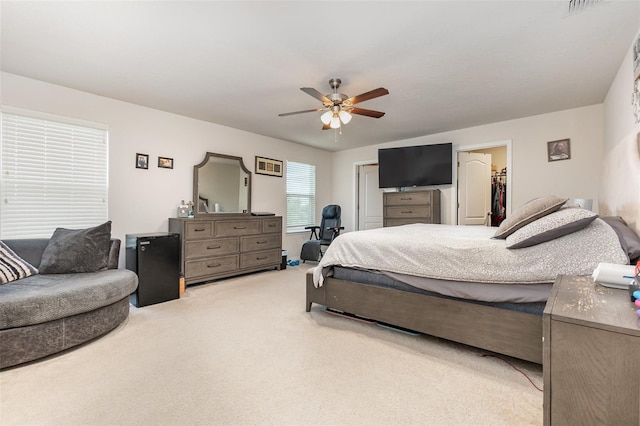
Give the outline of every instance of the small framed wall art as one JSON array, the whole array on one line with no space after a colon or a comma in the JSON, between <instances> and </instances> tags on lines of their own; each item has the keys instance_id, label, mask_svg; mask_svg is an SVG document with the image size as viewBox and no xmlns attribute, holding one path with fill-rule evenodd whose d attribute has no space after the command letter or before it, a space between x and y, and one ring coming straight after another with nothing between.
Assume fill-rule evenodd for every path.
<instances>
[{"instance_id":1,"label":"small framed wall art","mask_svg":"<svg viewBox=\"0 0 640 426\"><path fill-rule=\"evenodd\" d=\"M279 160L272 159L256 156L255 159L255 173L260 174L278 177L283 177L283 162Z\"/></svg>"},{"instance_id":2,"label":"small framed wall art","mask_svg":"<svg viewBox=\"0 0 640 426\"><path fill-rule=\"evenodd\" d=\"M158 157L158 167L161 168L173 169L173 158L163 157Z\"/></svg>"},{"instance_id":3,"label":"small framed wall art","mask_svg":"<svg viewBox=\"0 0 640 426\"><path fill-rule=\"evenodd\" d=\"M559 140L547 142L548 162L556 161L561 160L567 160L571 158L570 147L570 139L563 139Z\"/></svg>"},{"instance_id":4,"label":"small framed wall art","mask_svg":"<svg viewBox=\"0 0 640 426\"><path fill-rule=\"evenodd\" d=\"M148 169L148 165L149 155L145 154L137 153L136 156L136 168L143 169Z\"/></svg>"}]
</instances>

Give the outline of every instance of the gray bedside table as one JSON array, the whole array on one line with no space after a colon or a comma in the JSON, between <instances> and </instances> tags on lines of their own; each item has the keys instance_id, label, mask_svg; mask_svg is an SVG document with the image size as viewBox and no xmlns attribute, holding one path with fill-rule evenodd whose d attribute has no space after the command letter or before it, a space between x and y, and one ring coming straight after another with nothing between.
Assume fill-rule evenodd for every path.
<instances>
[{"instance_id":1,"label":"gray bedside table","mask_svg":"<svg viewBox=\"0 0 640 426\"><path fill-rule=\"evenodd\" d=\"M640 425L640 320L626 290L610 289L594 283L591 277L557 276L543 315L544 425Z\"/></svg>"}]
</instances>

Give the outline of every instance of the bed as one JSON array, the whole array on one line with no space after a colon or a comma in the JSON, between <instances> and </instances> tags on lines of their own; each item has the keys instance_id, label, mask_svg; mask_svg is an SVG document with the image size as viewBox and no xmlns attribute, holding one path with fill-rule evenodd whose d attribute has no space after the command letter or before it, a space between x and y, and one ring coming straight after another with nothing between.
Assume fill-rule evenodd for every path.
<instances>
[{"instance_id":1,"label":"bed","mask_svg":"<svg viewBox=\"0 0 640 426\"><path fill-rule=\"evenodd\" d=\"M640 253L638 247L629 248L617 226L626 226L622 220L605 220L586 210L563 205L565 201L556 197L544 197L520 209L499 228L417 224L363 231L344 233L333 242L317 266L308 272L306 278L306 311L310 312L313 302L337 311L462 343L537 363L542 363L542 311L557 275L590 275L600 262L625 264Z\"/></svg>"}]
</instances>

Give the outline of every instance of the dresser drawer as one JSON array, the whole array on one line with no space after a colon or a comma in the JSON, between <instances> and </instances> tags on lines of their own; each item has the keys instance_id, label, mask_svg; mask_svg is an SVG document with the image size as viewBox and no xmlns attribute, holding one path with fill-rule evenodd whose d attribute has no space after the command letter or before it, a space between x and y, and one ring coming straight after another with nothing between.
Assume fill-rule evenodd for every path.
<instances>
[{"instance_id":1,"label":"dresser drawer","mask_svg":"<svg viewBox=\"0 0 640 426\"><path fill-rule=\"evenodd\" d=\"M237 253L238 252L239 244L238 238L225 238L221 239L190 241L185 242L185 258L188 259L200 257L220 256L221 255Z\"/></svg>"},{"instance_id":2,"label":"dresser drawer","mask_svg":"<svg viewBox=\"0 0 640 426\"><path fill-rule=\"evenodd\" d=\"M237 236L259 234L261 233L261 220L240 220L236 221L215 221L215 237L222 237Z\"/></svg>"},{"instance_id":3,"label":"dresser drawer","mask_svg":"<svg viewBox=\"0 0 640 426\"><path fill-rule=\"evenodd\" d=\"M282 222L281 218L275 218L273 219L264 219L263 221L262 232L265 233L281 233L282 231Z\"/></svg>"},{"instance_id":4,"label":"dresser drawer","mask_svg":"<svg viewBox=\"0 0 640 426\"><path fill-rule=\"evenodd\" d=\"M212 222L200 221L196 222L185 223L185 239L187 240L191 239L206 238L210 238L213 236L212 229L213 231Z\"/></svg>"},{"instance_id":5,"label":"dresser drawer","mask_svg":"<svg viewBox=\"0 0 640 426\"><path fill-rule=\"evenodd\" d=\"M419 218L417 219L385 219L384 222L383 226L386 227L398 226L410 224L421 223L425 223L429 224L433 222L430 221L432 220Z\"/></svg>"},{"instance_id":6,"label":"dresser drawer","mask_svg":"<svg viewBox=\"0 0 640 426\"><path fill-rule=\"evenodd\" d=\"M430 217L430 208L423 206L406 206L404 207L385 207L384 216L386 218L402 218L400 219L409 218L426 218Z\"/></svg>"},{"instance_id":7,"label":"dresser drawer","mask_svg":"<svg viewBox=\"0 0 640 426\"><path fill-rule=\"evenodd\" d=\"M238 255L234 255L230 256L225 256L208 259L185 261L185 274L187 279L194 277L213 275L216 274L233 271L238 269Z\"/></svg>"},{"instance_id":8,"label":"dresser drawer","mask_svg":"<svg viewBox=\"0 0 640 426\"><path fill-rule=\"evenodd\" d=\"M395 205L399 206L403 205L422 204L431 204L431 191L418 191L414 192L408 191L410 192L402 192L384 193L383 196L385 205Z\"/></svg>"},{"instance_id":9,"label":"dresser drawer","mask_svg":"<svg viewBox=\"0 0 640 426\"><path fill-rule=\"evenodd\" d=\"M275 265L280 264L282 259L281 254L281 250L273 250L257 252L246 253L240 254L240 268L243 269L252 268L267 265Z\"/></svg>"},{"instance_id":10,"label":"dresser drawer","mask_svg":"<svg viewBox=\"0 0 640 426\"><path fill-rule=\"evenodd\" d=\"M240 237L240 249L242 252L280 248L281 246L281 234L267 234L263 235L247 237Z\"/></svg>"}]
</instances>

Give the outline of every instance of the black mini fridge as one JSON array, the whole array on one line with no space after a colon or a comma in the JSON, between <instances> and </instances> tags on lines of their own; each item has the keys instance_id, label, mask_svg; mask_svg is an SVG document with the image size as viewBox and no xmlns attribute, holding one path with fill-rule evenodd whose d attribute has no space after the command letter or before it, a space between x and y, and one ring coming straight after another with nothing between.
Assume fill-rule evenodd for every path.
<instances>
[{"instance_id":1,"label":"black mini fridge","mask_svg":"<svg viewBox=\"0 0 640 426\"><path fill-rule=\"evenodd\" d=\"M144 234L126 234L126 268L138 274L138 286L135 292L130 295L130 302L138 308L179 298L179 283L180 235L172 233L148 233Z\"/></svg>"}]
</instances>

